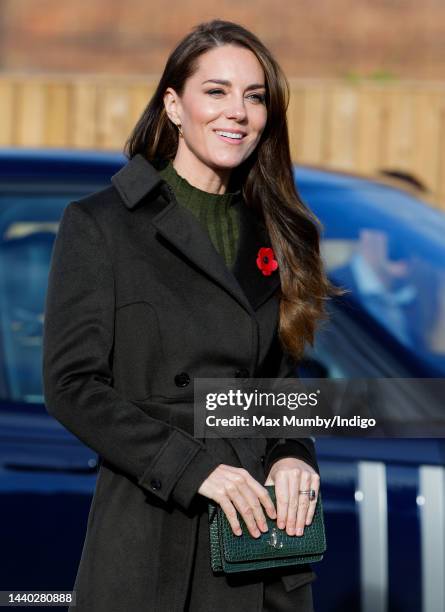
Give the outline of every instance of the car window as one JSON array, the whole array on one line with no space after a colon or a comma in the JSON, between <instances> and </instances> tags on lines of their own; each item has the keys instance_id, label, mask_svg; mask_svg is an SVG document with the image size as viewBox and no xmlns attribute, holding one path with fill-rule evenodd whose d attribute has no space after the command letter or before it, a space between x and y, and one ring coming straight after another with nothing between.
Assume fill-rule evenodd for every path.
<instances>
[{"instance_id":1,"label":"car window","mask_svg":"<svg viewBox=\"0 0 445 612\"><path fill-rule=\"evenodd\" d=\"M328 275L334 283L347 289L348 293L342 301L349 308L341 308L344 315L351 315L362 311L366 316L363 320L361 330L357 319L353 324L358 326L352 338L347 329L341 334L334 333L335 320L318 334L317 359L326 366L326 375L333 377L359 376L356 364L350 364L341 357L351 350L346 341L354 343L359 336L363 340L356 360L361 362L363 376L385 376L387 371L382 356L386 352L385 361L390 351L403 370L407 356L436 372L445 372L445 239L445 215L400 190L361 180L301 170L298 185L304 201L322 223L321 251ZM331 360L337 354L338 367ZM332 352L328 361L326 357L331 345ZM334 317L340 317L340 311L335 310ZM382 346L376 347L377 338ZM374 367L378 361L381 369ZM335 336L335 344L329 344ZM310 350L311 359L315 354ZM391 366L390 371L398 372Z\"/></svg>"},{"instance_id":2,"label":"car window","mask_svg":"<svg viewBox=\"0 0 445 612\"><path fill-rule=\"evenodd\" d=\"M51 254L60 219L65 207L69 202L85 195L90 189L57 190L43 190L36 186L33 192L28 182L24 192L17 186L15 191L9 186L3 193L0 186L0 393L1 399L13 402L43 403L41 371L42 365L42 336L45 298Z\"/></svg>"},{"instance_id":3,"label":"car window","mask_svg":"<svg viewBox=\"0 0 445 612\"><path fill-rule=\"evenodd\" d=\"M325 240L322 246L323 258L329 275L334 283L350 290L350 296L396 338L402 345L421 354L427 359L439 361L445 357L445 262L428 259L407 245L399 244L386 231L364 228L360 228L357 240Z\"/></svg>"}]
</instances>

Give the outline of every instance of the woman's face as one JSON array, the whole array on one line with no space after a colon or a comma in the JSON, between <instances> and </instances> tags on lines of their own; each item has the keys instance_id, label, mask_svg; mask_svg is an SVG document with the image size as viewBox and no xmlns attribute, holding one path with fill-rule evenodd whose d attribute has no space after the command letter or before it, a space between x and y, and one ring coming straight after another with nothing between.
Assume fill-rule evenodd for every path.
<instances>
[{"instance_id":1,"label":"woman's face","mask_svg":"<svg viewBox=\"0 0 445 612\"><path fill-rule=\"evenodd\" d=\"M177 96L175 91L168 87L164 99L169 116L176 123L181 124L184 137L180 138L176 160L196 165L200 162L216 170L230 170L243 162L256 148L266 124L267 112L265 101L265 76L261 65L253 52L245 48L232 45L226 45L212 49L201 55L198 60L198 70L186 81L182 97ZM241 138L219 135L219 131L229 132L234 136L241 134Z\"/></svg>"}]
</instances>

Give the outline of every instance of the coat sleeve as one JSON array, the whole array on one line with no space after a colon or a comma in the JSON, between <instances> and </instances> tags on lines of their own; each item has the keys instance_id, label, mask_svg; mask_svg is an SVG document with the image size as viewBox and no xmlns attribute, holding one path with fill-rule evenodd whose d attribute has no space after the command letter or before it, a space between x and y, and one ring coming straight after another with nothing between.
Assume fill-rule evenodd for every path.
<instances>
[{"instance_id":1,"label":"coat sleeve","mask_svg":"<svg viewBox=\"0 0 445 612\"><path fill-rule=\"evenodd\" d=\"M111 360L114 341L114 324L115 292L112 262L104 236L96 220L81 202L71 202L64 210L53 248L46 297L43 336L43 388L47 411L78 438L102 457L132 478L146 491L165 501L169 498L186 510L202 482L219 464L201 442L182 430L150 416L135 404L121 397L112 386L112 371ZM153 403L158 408L163 406Z\"/></svg>"},{"instance_id":2,"label":"coat sleeve","mask_svg":"<svg viewBox=\"0 0 445 612\"><path fill-rule=\"evenodd\" d=\"M295 438L291 439L283 438L268 438L266 442L266 450L264 464L264 469L267 476L274 462L285 457L294 457L302 460L308 464L319 474L319 469L317 461L315 447L313 439L309 438ZM298 364L286 353L282 350L277 336L276 335L271 354L271 360L274 364L278 362L278 368L274 367L274 377L279 378L297 378L298 376L296 369Z\"/></svg>"}]
</instances>

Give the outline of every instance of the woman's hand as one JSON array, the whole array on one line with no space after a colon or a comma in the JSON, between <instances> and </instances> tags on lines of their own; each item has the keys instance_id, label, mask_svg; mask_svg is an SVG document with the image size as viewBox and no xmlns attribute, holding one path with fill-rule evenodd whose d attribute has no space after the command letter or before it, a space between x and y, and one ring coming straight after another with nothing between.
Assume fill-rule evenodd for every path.
<instances>
[{"instance_id":1,"label":"woman's hand","mask_svg":"<svg viewBox=\"0 0 445 612\"><path fill-rule=\"evenodd\" d=\"M243 468L220 464L207 478L198 489L198 493L215 501L220 505L228 520L235 535L241 535L242 533L236 510L240 513L252 537L259 537L262 531L267 533L268 529L263 510L263 506L266 510L268 515L271 519L276 519L276 511L273 503L266 488L251 476L248 471Z\"/></svg>"},{"instance_id":2,"label":"woman's hand","mask_svg":"<svg viewBox=\"0 0 445 612\"><path fill-rule=\"evenodd\" d=\"M311 523L314 515L320 484L320 477L314 469L302 460L291 457L287 457L277 461L271 466L265 485L274 484L277 507L277 524L280 529L286 528L287 535L302 535L304 531L304 526ZM316 498L311 501L308 494L301 494L300 491L308 491L315 489Z\"/></svg>"}]
</instances>

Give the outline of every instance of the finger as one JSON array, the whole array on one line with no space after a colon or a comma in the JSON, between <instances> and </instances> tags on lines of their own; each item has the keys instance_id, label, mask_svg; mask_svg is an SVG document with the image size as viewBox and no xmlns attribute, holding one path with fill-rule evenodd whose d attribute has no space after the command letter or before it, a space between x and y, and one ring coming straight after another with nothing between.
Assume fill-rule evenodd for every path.
<instances>
[{"instance_id":1,"label":"finger","mask_svg":"<svg viewBox=\"0 0 445 612\"><path fill-rule=\"evenodd\" d=\"M246 498L241 493L238 495L236 495L234 499L232 497L232 502L240 514L250 534L255 538L259 537L261 533L257 525L252 507Z\"/></svg>"},{"instance_id":2,"label":"finger","mask_svg":"<svg viewBox=\"0 0 445 612\"><path fill-rule=\"evenodd\" d=\"M299 494L301 475L301 470L298 468L289 473L289 502L286 526L286 530L289 535L295 535L296 531L296 527L297 513L299 501Z\"/></svg>"},{"instance_id":3,"label":"finger","mask_svg":"<svg viewBox=\"0 0 445 612\"><path fill-rule=\"evenodd\" d=\"M277 509L277 524L280 529L284 529L286 525L287 516L288 512L289 498L289 488L287 474L284 472L277 472L275 483L275 493Z\"/></svg>"},{"instance_id":4,"label":"finger","mask_svg":"<svg viewBox=\"0 0 445 612\"><path fill-rule=\"evenodd\" d=\"M244 474L241 473L233 475L233 480L229 481L226 486L226 494L232 503L241 515L250 534L254 537L259 537L261 533L257 526L252 505L249 500L244 494L247 486L245 479Z\"/></svg>"},{"instance_id":5,"label":"finger","mask_svg":"<svg viewBox=\"0 0 445 612\"><path fill-rule=\"evenodd\" d=\"M235 507L227 497L224 497L219 503L226 516L234 534L239 536L242 535L242 531L241 527Z\"/></svg>"},{"instance_id":6,"label":"finger","mask_svg":"<svg viewBox=\"0 0 445 612\"><path fill-rule=\"evenodd\" d=\"M299 536L303 535L306 517L308 512L309 506L309 494L299 494L296 527L296 535ZM311 474L309 471L303 470L301 475L300 484L299 490L303 490L307 491L310 487L311 478Z\"/></svg>"},{"instance_id":7,"label":"finger","mask_svg":"<svg viewBox=\"0 0 445 612\"><path fill-rule=\"evenodd\" d=\"M252 488L247 483L241 490L242 494L245 498L253 511L253 515L255 523L257 527L260 531L267 532L268 528L266 520L263 509L257 494L256 487Z\"/></svg>"},{"instance_id":8,"label":"finger","mask_svg":"<svg viewBox=\"0 0 445 612\"><path fill-rule=\"evenodd\" d=\"M251 486L268 515L271 519L275 519L277 515L275 507L267 489L257 481L253 478L254 482Z\"/></svg>"},{"instance_id":9,"label":"finger","mask_svg":"<svg viewBox=\"0 0 445 612\"><path fill-rule=\"evenodd\" d=\"M231 466L226 466L232 468L228 471L236 475L242 475L244 479L264 507L270 518L275 519L276 517L276 512L274 504L267 489L256 480L248 471L243 468L238 468ZM262 517L266 523L263 511L261 508Z\"/></svg>"},{"instance_id":10,"label":"finger","mask_svg":"<svg viewBox=\"0 0 445 612\"><path fill-rule=\"evenodd\" d=\"M315 490L316 496L314 500L309 500L309 507L305 523L307 525L311 524L315 513L317 501L319 493L320 485L320 476L317 474L312 474L310 489L311 488Z\"/></svg>"},{"instance_id":11,"label":"finger","mask_svg":"<svg viewBox=\"0 0 445 612\"><path fill-rule=\"evenodd\" d=\"M260 503L257 496L249 485L255 486L258 482L250 475L248 471L243 468L234 468L229 471L228 477L236 487L237 490L231 488L231 497L242 516L247 527L252 535L260 535L260 531L267 531L267 523Z\"/></svg>"}]
</instances>

